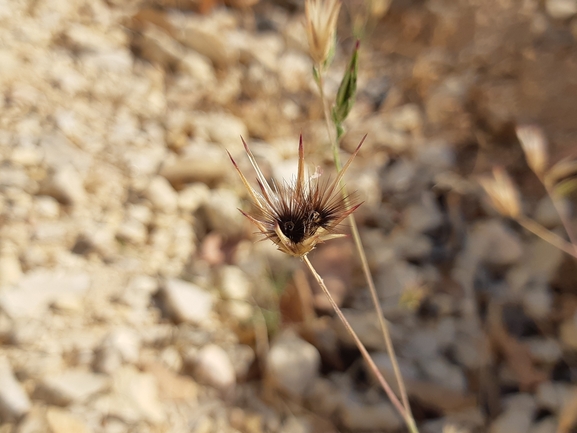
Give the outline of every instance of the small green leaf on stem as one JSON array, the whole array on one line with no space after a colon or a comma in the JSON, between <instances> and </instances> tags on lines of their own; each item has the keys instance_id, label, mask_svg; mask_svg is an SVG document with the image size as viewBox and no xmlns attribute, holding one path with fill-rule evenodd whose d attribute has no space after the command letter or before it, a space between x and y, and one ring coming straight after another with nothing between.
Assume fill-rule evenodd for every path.
<instances>
[{"instance_id":1,"label":"small green leaf on stem","mask_svg":"<svg viewBox=\"0 0 577 433\"><path fill-rule=\"evenodd\" d=\"M358 55L360 44L360 40L357 41L347 68L347 70L342 80L337 93L335 104L332 111L332 115L335 125L342 125L342 124L350 112L354 104L355 100L357 86L358 66Z\"/></svg>"}]
</instances>

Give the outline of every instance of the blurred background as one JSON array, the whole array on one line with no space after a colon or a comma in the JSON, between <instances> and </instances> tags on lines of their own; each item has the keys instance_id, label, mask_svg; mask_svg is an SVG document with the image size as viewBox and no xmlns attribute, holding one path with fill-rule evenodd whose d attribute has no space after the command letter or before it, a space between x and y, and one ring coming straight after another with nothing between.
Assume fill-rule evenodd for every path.
<instances>
[{"instance_id":1,"label":"blurred background","mask_svg":"<svg viewBox=\"0 0 577 433\"><path fill-rule=\"evenodd\" d=\"M300 261L278 252L270 242L258 242L252 225L236 209L251 210L247 194L226 153L228 149L250 181L255 177L239 137L244 136L267 177L290 180L296 167L299 132L303 134L308 165L322 167L324 176L336 176L322 106L312 74L301 0L11 0L0 5L0 433L175 432L274 433L405 432L402 421L365 367L355 347ZM367 140L344 179L364 204L355 213L417 422L422 433L567 433L577 431L577 268L575 259L501 216L490 206L476 180L496 165L505 166L518 187L524 214L565 239L567 234L551 199L526 162L514 129L517 124L538 124L548 139L550 163L577 156L577 0L377 0L342 2L334 61L326 73L326 98L332 102L357 37L361 38L357 101L345 125L343 159L367 133ZM351 238L321 245L309 256L386 377L391 377L391 365ZM569 216L575 203L574 193L559 202ZM561 177L572 180L575 166Z\"/></svg>"}]
</instances>

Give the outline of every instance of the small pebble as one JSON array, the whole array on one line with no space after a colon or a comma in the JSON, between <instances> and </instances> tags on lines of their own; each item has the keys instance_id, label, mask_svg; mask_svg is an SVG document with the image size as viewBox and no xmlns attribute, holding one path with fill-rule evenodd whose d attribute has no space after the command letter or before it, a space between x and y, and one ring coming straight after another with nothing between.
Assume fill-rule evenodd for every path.
<instances>
[{"instance_id":1,"label":"small pebble","mask_svg":"<svg viewBox=\"0 0 577 433\"><path fill-rule=\"evenodd\" d=\"M0 356L0 418L5 421L12 420L17 420L28 412L31 408L32 404L24 389L15 377L8 359L4 356Z\"/></svg>"},{"instance_id":2,"label":"small pebble","mask_svg":"<svg viewBox=\"0 0 577 433\"><path fill-rule=\"evenodd\" d=\"M194 373L195 378L200 382L216 388L226 394L230 394L233 390L236 382L236 378L234 368L228 354L219 345L211 344L202 348L197 354L196 359Z\"/></svg>"},{"instance_id":3,"label":"small pebble","mask_svg":"<svg viewBox=\"0 0 577 433\"><path fill-rule=\"evenodd\" d=\"M318 375L318 371L320 364L320 355L317 349L309 343L301 339L292 332L287 331L276 339L273 343L267 356L266 365L266 375L274 387L295 397L302 397L309 391L312 384Z\"/></svg>"},{"instance_id":4,"label":"small pebble","mask_svg":"<svg viewBox=\"0 0 577 433\"><path fill-rule=\"evenodd\" d=\"M174 319L180 322L197 323L201 323L209 318L213 307L213 299L212 295L193 284L182 280L174 279L168 279L164 284L162 288L162 292L168 310Z\"/></svg>"},{"instance_id":5,"label":"small pebble","mask_svg":"<svg viewBox=\"0 0 577 433\"><path fill-rule=\"evenodd\" d=\"M152 179L146 192L146 196L151 202L156 209L166 213L172 213L177 209L178 203L178 195L167 180L163 177L157 176Z\"/></svg>"},{"instance_id":6,"label":"small pebble","mask_svg":"<svg viewBox=\"0 0 577 433\"><path fill-rule=\"evenodd\" d=\"M46 377L42 380L36 392L37 397L50 404L64 406L76 403L82 403L95 394L105 390L109 385L108 379L102 375L79 370L69 370L58 375Z\"/></svg>"},{"instance_id":7,"label":"small pebble","mask_svg":"<svg viewBox=\"0 0 577 433\"><path fill-rule=\"evenodd\" d=\"M573 0L546 0L545 3L545 8L547 12L552 18L557 19L566 19L571 17L577 14L577 1Z\"/></svg>"}]
</instances>

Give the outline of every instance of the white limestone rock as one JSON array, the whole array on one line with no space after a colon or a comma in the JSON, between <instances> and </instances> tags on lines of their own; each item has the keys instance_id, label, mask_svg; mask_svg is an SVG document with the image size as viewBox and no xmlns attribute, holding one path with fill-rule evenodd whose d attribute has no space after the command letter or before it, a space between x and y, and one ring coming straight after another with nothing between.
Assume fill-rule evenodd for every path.
<instances>
[{"instance_id":1,"label":"white limestone rock","mask_svg":"<svg viewBox=\"0 0 577 433\"><path fill-rule=\"evenodd\" d=\"M186 281L177 279L167 279L162 287L162 292L166 305L167 310L176 321L197 324L201 323L209 319L212 312L213 304L213 296L196 285Z\"/></svg>"},{"instance_id":2,"label":"white limestone rock","mask_svg":"<svg viewBox=\"0 0 577 433\"><path fill-rule=\"evenodd\" d=\"M219 189L217 190L212 190L210 195L206 201L203 209L206 216L207 223L210 228L226 236L233 237L239 237L243 232L245 225L245 219L238 210L241 206L240 199L236 193L227 189Z\"/></svg>"},{"instance_id":3,"label":"white limestone rock","mask_svg":"<svg viewBox=\"0 0 577 433\"><path fill-rule=\"evenodd\" d=\"M236 382L236 377L233 365L226 351L216 344L210 344L200 349L195 360L194 377L200 382L218 389L226 395L229 395L234 389Z\"/></svg>"},{"instance_id":4,"label":"white limestone rock","mask_svg":"<svg viewBox=\"0 0 577 433\"><path fill-rule=\"evenodd\" d=\"M111 417L115 417L127 424L137 423L144 420L155 425L162 424L166 419L166 414L162 405L159 399L158 390L158 385L155 376L150 373L143 373L139 371L133 366L127 365L117 370L114 374L112 380L112 389L110 393L99 398L94 402L93 406L104 415Z\"/></svg>"},{"instance_id":5,"label":"white limestone rock","mask_svg":"<svg viewBox=\"0 0 577 433\"><path fill-rule=\"evenodd\" d=\"M552 18L559 19L568 19L577 14L577 0L546 0L545 3L545 8L547 12Z\"/></svg>"},{"instance_id":6,"label":"white limestone rock","mask_svg":"<svg viewBox=\"0 0 577 433\"><path fill-rule=\"evenodd\" d=\"M309 343L303 340L291 331L287 331L278 337L273 343L267 355L266 366L266 378L273 387L294 397L304 397L319 374L320 360L320 355L317 349Z\"/></svg>"},{"instance_id":7,"label":"white limestone rock","mask_svg":"<svg viewBox=\"0 0 577 433\"><path fill-rule=\"evenodd\" d=\"M220 288L223 298L233 300L245 300L251 295L251 284L246 274L239 268L235 266L223 266L220 270L219 274Z\"/></svg>"},{"instance_id":8,"label":"white limestone rock","mask_svg":"<svg viewBox=\"0 0 577 433\"><path fill-rule=\"evenodd\" d=\"M71 205L81 205L86 201L87 197L82 178L75 168L68 166L59 169L54 172L47 183L42 188L43 193L53 197L64 204Z\"/></svg>"},{"instance_id":9,"label":"white limestone rock","mask_svg":"<svg viewBox=\"0 0 577 433\"><path fill-rule=\"evenodd\" d=\"M197 182L186 187L179 192L179 208L184 212L193 213L201 207L209 196L210 195L210 191L207 185L203 183Z\"/></svg>"},{"instance_id":10,"label":"white limestone rock","mask_svg":"<svg viewBox=\"0 0 577 433\"><path fill-rule=\"evenodd\" d=\"M16 318L27 317L31 318L36 317L41 317L42 313L49 305L60 297L64 296L68 297L73 296L81 298L85 295L90 285L91 280L89 275L85 273L72 273L64 272L39 270L28 274L21 279L16 287L3 291L0 295L0 308L11 317Z\"/></svg>"},{"instance_id":11,"label":"white limestone rock","mask_svg":"<svg viewBox=\"0 0 577 433\"><path fill-rule=\"evenodd\" d=\"M139 358L140 348L140 339L138 335L134 330L127 328L117 328L109 333L104 339L97 350L95 364L96 370L103 373L111 374L124 363L129 363L133 364L137 362Z\"/></svg>"},{"instance_id":12,"label":"white limestone rock","mask_svg":"<svg viewBox=\"0 0 577 433\"><path fill-rule=\"evenodd\" d=\"M209 184L224 179L229 174L232 165L223 149L220 148L212 143L199 141L191 144L182 149L182 153L178 157L166 158L160 170L159 174L164 177L171 183L175 185L193 182L200 182Z\"/></svg>"},{"instance_id":13,"label":"white limestone rock","mask_svg":"<svg viewBox=\"0 0 577 433\"><path fill-rule=\"evenodd\" d=\"M31 402L26 392L14 375L10 364L8 360L5 356L0 356L0 417L3 421L16 420L26 414L31 408Z\"/></svg>"},{"instance_id":14,"label":"white limestone rock","mask_svg":"<svg viewBox=\"0 0 577 433\"><path fill-rule=\"evenodd\" d=\"M37 397L42 399L48 403L61 406L84 402L89 398L94 395L105 390L109 387L109 380L103 375L80 370L68 370L60 374L46 377L41 382L35 393Z\"/></svg>"},{"instance_id":15,"label":"white limestone rock","mask_svg":"<svg viewBox=\"0 0 577 433\"><path fill-rule=\"evenodd\" d=\"M146 191L146 196L157 210L167 213L173 213L177 209L178 203L178 194L166 179L166 178L159 176L155 176L151 181Z\"/></svg>"},{"instance_id":16,"label":"white limestone rock","mask_svg":"<svg viewBox=\"0 0 577 433\"><path fill-rule=\"evenodd\" d=\"M46 418L47 426L51 432L66 433L91 433L91 430L86 423L68 411L57 407L49 407L46 412Z\"/></svg>"}]
</instances>

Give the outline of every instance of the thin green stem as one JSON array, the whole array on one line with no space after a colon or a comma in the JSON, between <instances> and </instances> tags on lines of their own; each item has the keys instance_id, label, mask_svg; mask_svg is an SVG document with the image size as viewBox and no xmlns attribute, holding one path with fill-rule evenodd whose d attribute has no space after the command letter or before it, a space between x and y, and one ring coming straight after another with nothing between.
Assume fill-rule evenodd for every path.
<instances>
[{"instance_id":1,"label":"thin green stem","mask_svg":"<svg viewBox=\"0 0 577 433\"><path fill-rule=\"evenodd\" d=\"M340 163L340 159L338 146L335 145L336 141L336 133L334 137L333 136L329 114L328 108L326 103L324 91L324 79L321 67L317 69L318 71L318 80L317 85L319 89L319 92L322 105L326 129L327 127L327 132L333 153L333 159L335 162L336 167L339 172L341 171L342 167Z\"/></svg>"},{"instance_id":2,"label":"thin green stem","mask_svg":"<svg viewBox=\"0 0 577 433\"><path fill-rule=\"evenodd\" d=\"M403 406L377 367L372 358L356 333L334 300L323 280L314 267L306 255L301 258L308 267L311 273L327 297L335 312L355 342L364 359L386 393L390 400L404 420L411 433L418 433L413 417Z\"/></svg>"},{"instance_id":3,"label":"thin green stem","mask_svg":"<svg viewBox=\"0 0 577 433\"><path fill-rule=\"evenodd\" d=\"M516 220L521 226L557 248L576 258L577 258L577 245L573 245L554 233L550 231L535 221L521 214Z\"/></svg>"},{"instance_id":4,"label":"thin green stem","mask_svg":"<svg viewBox=\"0 0 577 433\"><path fill-rule=\"evenodd\" d=\"M368 285L384 339L387 351L390 357L395 377L397 381L402 402L413 425L415 424L412 414L405 385L400 370L391 337L389 328L384 317L380 303L359 232L355 217L352 213L348 218L351 227L351 231L361 262L364 275ZM341 172L342 166L340 159L336 130L334 136L331 132L332 128L327 105L325 99L323 74L321 68L319 68L318 79L317 83L319 90L327 131L333 152L333 158L337 171ZM347 207L349 206L348 193L343 184L342 191Z\"/></svg>"}]
</instances>

